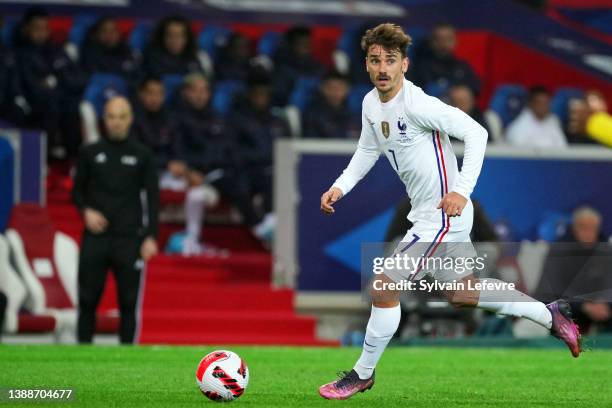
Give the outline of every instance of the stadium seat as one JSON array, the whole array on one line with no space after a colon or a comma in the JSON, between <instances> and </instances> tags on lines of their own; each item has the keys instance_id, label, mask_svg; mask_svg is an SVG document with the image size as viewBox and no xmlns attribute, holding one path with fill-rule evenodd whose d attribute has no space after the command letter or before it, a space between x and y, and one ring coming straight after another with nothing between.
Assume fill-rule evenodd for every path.
<instances>
[{"instance_id":1,"label":"stadium seat","mask_svg":"<svg viewBox=\"0 0 612 408\"><path fill-rule=\"evenodd\" d=\"M206 52L214 61L217 55L217 51L226 44L231 32L229 28L221 26L211 25L204 28L198 37L198 48Z\"/></svg>"},{"instance_id":2,"label":"stadium seat","mask_svg":"<svg viewBox=\"0 0 612 408\"><path fill-rule=\"evenodd\" d=\"M272 58L278 47L281 41L281 34L277 32L269 31L264 33L258 41L257 50L258 55L264 55Z\"/></svg>"},{"instance_id":3,"label":"stadium seat","mask_svg":"<svg viewBox=\"0 0 612 408\"><path fill-rule=\"evenodd\" d=\"M537 239L549 242L554 242L556 241L565 234L571 222L571 218L569 215L553 211L545 213L537 227Z\"/></svg>"},{"instance_id":4,"label":"stadium seat","mask_svg":"<svg viewBox=\"0 0 612 408\"><path fill-rule=\"evenodd\" d=\"M408 27L404 27L405 32L410 36L412 40L412 44L408 47L408 56L412 61L415 52L423 41L427 40L428 36L428 31L421 27L415 26Z\"/></svg>"},{"instance_id":5,"label":"stadium seat","mask_svg":"<svg viewBox=\"0 0 612 408\"><path fill-rule=\"evenodd\" d=\"M165 92L165 104L172 104L175 99L177 90L179 89L182 84L183 80L183 76L178 74L167 74L162 77L162 81L164 86Z\"/></svg>"},{"instance_id":6,"label":"stadium seat","mask_svg":"<svg viewBox=\"0 0 612 408\"><path fill-rule=\"evenodd\" d=\"M102 115L105 103L111 98L118 95L127 95L127 82L121 77L113 74L97 73L92 76L84 93L83 100L80 105L80 112L84 130L84 143L92 143L99 140L98 119Z\"/></svg>"},{"instance_id":7,"label":"stadium seat","mask_svg":"<svg viewBox=\"0 0 612 408\"><path fill-rule=\"evenodd\" d=\"M14 204L15 182L14 176L16 172L15 163L15 150L10 141L6 139L0 133L0 231L4 231L11 208Z\"/></svg>"},{"instance_id":8,"label":"stadium seat","mask_svg":"<svg viewBox=\"0 0 612 408\"><path fill-rule=\"evenodd\" d=\"M79 48L82 46L88 31L91 26L95 23L98 18L94 15L82 14L84 15L79 15L74 18L68 37L68 41L74 44Z\"/></svg>"},{"instance_id":9,"label":"stadium seat","mask_svg":"<svg viewBox=\"0 0 612 408\"><path fill-rule=\"evenodd\" d=\"M2 42L5 46L10 47L13 45L15 30L18 24L18 19L7 19L3 21L2 30Z\"/></svg>"},{"instance_id":10,"label":"stadium seat","mask_svg":"<svg viewBox=\"0 0 612 408\"><path fill-rule=\"evenodd\" d=\"M598 16L589 21L589 26L595 29L603 32L607 34L612 34L612 10L598 10Z\"/></svg>"},{"instance_id":11,"label":"stadium seat","mask_svg":"<svg viewBox=\"0 0 612 408\"><path fill-rule=\"evenodd\" d=\"M16 269L23 280L28 293L24 306L33 314L53 316L57 322L55 330L59 336L71 336L75 332L77 315L76 307L77 299L78 246L72 238L55 230L45 209L36 204L20 204L14 208L6 234ZM98 316L97 328L99 332L117 332L118 320L115 311Z\"/></svg>"},{"instance_id":12,"label":"stadium seat","mask_svg":"<svg viewBox=\"0 0 612 408\"><path fill-rule=\"evenodd\" d=\"M439 80L434 82L430 82L425 85L424 90L428 95L433 96L438 98L442 98L447 92L449 88L450 84L445 78L444 80Z\"/></svg>"},{"instance_id":13,"label":"stadium seat","mask_svg":"<svg viewBox=\"0 0 612 408\"><path fill-rule=\"evenodd\" d=\"M315 93L320 83L320 79L315 77L300 77L296 82L293 91L290 96L289 100L289 104L298 108L302 112L305 110Z\"/></svg>"},{"instance_id":14,"label":"stadium seat","mask_svg":"<svg viewBox=\"0 0 612 408\"><path fill-rule=\"evenodd\" d=\"M149 37L152 31L153 27L152 23L148 21L142 21L138 22L131 32L128 39L128 44L132 50L136 52L140 55L143 54L149 40Z\"/></svg>"},{"instance_id":15,"label":"stadium seat","mask_svg":"<svg viewBox=\"0 0 612 408\"><path fill-rule=\"evenodd\" d=\"M215 84L214 93L212 103L213 110L220 115L224 115L228 114L232 106L234 98L237 92L243 88L244 84L239 81L233 80L223 80L225 81L220 81Z\"/></svg>"},{"instance_id":16,"label":"stadium seat","mask_svg":"<svg viewBox=\"0 0 612 408\"><path fill-rule=\"evenodd\" d=\"M67 55L75 62L79 61L80 50L85 40L87 33L90 28L96 21L98 17L85 14L84 15L80 15L74 18L73 22L68 35L68 40L64 46L64 49Z\"/></svg>"},{"instance_id":17,"label":"stadium seat","mask_svg":"<svg viewBox=\"0 0 612 408\"><path fill-rule=\"evenodd\" d=\"M371 85L360 84L352 86L352 87L348 95L348 100L347 102L350 113L354 115L360 115L362 106L363 99L368 92L372 89Z\"/></svg>"},{"instance_id":18,"label":"stadium seat","mask_svg":"<svg viewBox=\"0 0 612 408\"><path fill-rule=\"evenodd\" d=\"M334 66L339 72L346 74L349 72L350 66L356 59L355 51L357 48L357 44L356 44L359 26L355 25L344 29L337 42L336 47L332 55Z\"/></svg>"},{"instance_id":19,"label":"stadium seat","mask_svg":"<svg viewBox=\"0 0 612 408\"><path fill-rule=\"evenodd\" d=\"M504 84L497 88L490 102L489 109L498 115L504 127L505 127L520 113L524 106L526 101L527 93L526 89L522 85L508 84Z\"/></svg>"},{"instance_id":20,"label":"stadium seat","mask_svg":"<svg viewBox=\"0 0 612 408\"><path fill-rule=\"evenodd\" d=\"M13 333L17 332L18 328L18 314L26 297L26 291L25 287L12 267L9 260L9 248L5 238L0 235L0 291L6 295L8 302L5 314L4 327L0 327L0 332Z\"/></svg>"},{"instance_id":21,"label":"stadium seat","mask_svg":"<svg viewBox=\"0 0 612 408\"><path fill-rule=\"evenodd\" d=\"M582 90L575 88L558 88L551 100L551 112L555 114L559 119L564 126L568 120L568 116L569 104L570 100L576 98L581 98L584 96L584 92Z\"/></svg>"},{"instance_id":22,"label":"stadium seat","mask_svg":"<svg viewBox=\"0 0 612 408\"><path fill-rule=\"evenodd\" d=\"M259 40L257 46L257 55L254 59L255 64L263 67L269 71L272 71L274 66L273 59L275 53L281 43L282 37L280 33L271 31L268 31L263 34Z\"/></svg>"}]
</instances>

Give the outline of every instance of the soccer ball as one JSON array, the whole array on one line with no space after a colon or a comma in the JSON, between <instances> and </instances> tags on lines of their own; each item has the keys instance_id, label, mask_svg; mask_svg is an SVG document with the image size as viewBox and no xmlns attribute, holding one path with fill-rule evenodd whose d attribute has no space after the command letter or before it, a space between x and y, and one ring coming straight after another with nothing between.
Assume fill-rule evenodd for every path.
<instances>
[{"instance_id":1,"label":"soccer ball","mask_svg":"<svg viewBox=\"0 0 612 408\"><path fill-rule=\"evenodd\" d=\"M249 371L245 363L236 353L225 350L217 350L206 355L198 364L196 372L196 379L202 393L208 398L215 401L224 402L232 401L240 397L244 392L248 384L249 376Z\"/></svg>"}]
</instances>

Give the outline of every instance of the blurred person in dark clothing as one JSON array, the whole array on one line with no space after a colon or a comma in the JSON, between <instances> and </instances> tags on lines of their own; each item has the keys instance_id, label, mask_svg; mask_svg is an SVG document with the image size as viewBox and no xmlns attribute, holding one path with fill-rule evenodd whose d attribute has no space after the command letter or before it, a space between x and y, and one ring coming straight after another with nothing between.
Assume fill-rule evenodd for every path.
<instances>
[{"instance_id":1,"label":"blurred person in dark clothing","mask_svg":"<svg viewBox=\"0 0 612 408\"><path fill-rule=\"evenodd\" d=\"M157 253L157 238L159 196L157 175L152 154L148 148L131 137L132 111L129 103L124 97L114 97L106 103L104 113L105 137L98 142L85 146L80 150L74 182L73 199L83 217L85 228L83 232L81 251L79 258L78 285L79 294L78 339L80 343L91 343L94 332L97 306L101 298L109 267L113 270L116 281L121 320L119 334L121 343L133 343L136 326L136 310L142 269L149 258ZM143 190L146 195L146 205L141 198Z\"/></svg>"},{"instance_id":2,"label":"blurred person in dark clothing","mask_svg":"<svg viewBox=\"0 0 612 408\"><path fill-rule=\"evenodd\" d=\"M202 71L202 67L198 59L196 41L188 20L179 16L174 16L165 18L158 23L152 34L151 40L149 45L145 51L142 69L146 75L161 77L167 74L174 74L185 75L189 73L198 72Z\"/></svg>"},{"instance_id":3,"label":"blurred person in dark clothing","mask_svg":"<svg viewBox=\"0 0 612 408\"><path fill-rule=\"evenodd\" d=\"M81 50L80 57L81 65L88 74L98 72L111 73L123 76L126 80L134 80L138 67L132 51L124 39L122 38L115 19L110 17L102 17L89 29Z\"/></svg>"},{"instance_id":4,"label":"blurred person in dark clothing","mask_svg":"<svg viewBox=\"0 0 612 408\"><path fill-rule=\"evenodd\" d=\"M57 46L51 42L48 19L50 15L43 9L34 6L26 12L20 24L16 40L15 53L20 81L20 86L29 107L27 125L41 128L46 131L50 143L53 148L54 155L63 156L67 147L69 153L75 153L80 141L80 129L78 105L86 83L86 77L78 66Z\"/></svg>"},{"instance_id":5,"label":"blurred person in dark clothing","mask_svg":"<svg viewBox=\"0 0 612 408\"><path fill-rule=\"evenodd\" d=\"M448 97L450 105L458 108L466 113L486 129L488 134L490 134L490 130L483 113L476 104L475 96L472 90L468 85L462 84L456 84L451 86L448 92Z\"/></svg>"},{"instance_id":6,"label":"blurred person in dark clothing","mask_svg":"<svg viewBox=\"0 0 612 408\"><path fill-rule=\"evenodd\" d=\"M596 326L600 330L608 332L612 331L612 251L601 228L602 216L597 210L587 206L583 206L576 209L572 216L572 223L566 234L557 243L552 243L544 265L541 277L535 294L537 299L545 301L553 298L564 297L570 301L575 318L579 326L585 330L592 326Z\"/></svg>"},{"instance_id":7,"label":"blurred person in dark clothing","mask_svg":"<svg viewBox=\"0 0 612 408\"><path fill-rule=\"evenodd\" d=\"M220 56L219 61L222 61L222 65L215 67L215 78L218 80L232 80L247 81L250 70L254 68L251 62L252 55L248 37L239 33L233 33L229 38L226 46L220 52Z\"/></svg>"},{"instance_id":8,"label":"blurred person in dark clothing","mask_svg":"<svg viewBox=\"0 0 612 408\"><path fill-rule=\"evenodd\" d=\"M347 77L335 71L330 71L323 77L318 94L304 113L303 136L309 138L357 138L361 129L355 125L360 123L351 114L348 109L347 102L347 97L350 89L350 85Z\"/></svg>"},{"instance_id":9,"label":"blurred person in dark clothing","mask_svg":"<svg viewBox=\"0 0 612 408\"><path fill-rule=\"evenodd\" d=\"M186 242L188 254L200 252L201 226L205 207L214 205L218 199L217 190L230 200L238 209L242 215L247 226L254 227L261 219L255 211L250 197L247 177L239 168L240 154L234 133L223 118L213 112L210 103L212 93L209 81L201 74L194 73L186 76L182 92L182 99L174 115L176 138L176 157L186 170L189 188L186 200L187 234Z\"/></svg>"},{"instance_id":10,"label":"blurred person in dark clothing","mask_svg":"<svg viewBox=\"0 0 612 408\"><path fill-rule=\"evenodd\" d=\"M285 105L296 80L301 77L318 77L323 73L324 69L322 65L313 58L312 51L312 37L310 28L299 26L288 29L285 35L284 41L279 47L274 57L274 77L275 101L280 105Z\"/></svg>"},{"instance_id":11,"label":"blurred person in dark clothing","mask_svg":"<svg viewBox=\"0 0 612 408\"><path fill-rule=\"evenodd\" d=\"M155 157L156 167L161 170L165 170L173 157L173 145L170 115L167 109L164 105L165 92L163 83L159 78L153 77L147 77L139 83L137 91L137 99L135 103L135 118L132 130L136 138L142 143L150 148L153 152Z\"/></svg>"},{"instance_id":12,"label":"blurred person in dark clothing","mask_svg":"<svg viewBox=\"0 0 612 408\"><path fill-rule=\"evenodd\" d=\"M255 228L255 234L259 237L267 235L274 224L274 218L272 214L272 187L274 142L279 139L288 137L290 132L287 123L282 117L275 113L272 104L272 92L270 78L264 70L254 70L249 76L247 94L243 101L237 105L230 117L230 121L233 125L237 141L239 155L238 159L241 172L247 177L248 191L251 200L258 195L262 197L261 210L257 212L259 217L263 216L263 220Z\"/></svg>"},{"instance_id":13,"label":"blurred person in dark clothing","mask_svg":"<svg viewBox=\"0 0 612 408\"><path fill-rule=\"evenodd\" d=\"M0 42L0 118L7 120L17 125L23 125L24 123L26 112L25 100L22 93L18 75L14 53Z\"/></svg>"},{"instance_id":14,"label":"blurred person in dark clothing","mask_svg":"<svg viewBox=\"0 0 612 408\"><path fill-rule=\"evenodd\" d=\"M457 58L454 54L457 41L454 27L449 24L439 24L434 27L428 45L420 48L419 52L412 61L409 79L417 85L424 88L429 84L434 83L445 86L455 83L462 83L467 85L477 96L480 90L480 80L474 72L472 68L467 62Z\"/></svg>"}]
</instances>

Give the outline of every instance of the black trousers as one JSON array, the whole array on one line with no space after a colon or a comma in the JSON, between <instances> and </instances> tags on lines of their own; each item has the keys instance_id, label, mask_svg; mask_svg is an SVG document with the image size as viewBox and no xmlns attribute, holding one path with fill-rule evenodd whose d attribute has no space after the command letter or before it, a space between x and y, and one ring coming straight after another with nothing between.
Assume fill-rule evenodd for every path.
<instances>
[{"instance_id":1,"label":"black trousers","mask_svg":"<svg viewBox=\"0 0 612 408\"><path fill-rule=\"evenodd\" d=\"M5 294L1 292L0 293L0 335L2 334L4 325L4 320L6 311L7 303L7 298Z\"/></svg>"},{"instance_id":2,"label":"black trousers","mask_svg":"<svg viewBox=\"0 0 612 408\"><path fill-rule=\"evenodd\" d=\"M136 309L139 291L141 271L144 264L140 259L140 247L143 239L138 236L115 236L108 234L93 234L86 231L83 235L81 252L79 261L78 282L79 311L78 320L78 342L83 343L91 343L95 328L96 316L96 310L104 290L108 269L113 271L117 287L118 302L120 311L120 325L119 334L121 343L133 343L136 324Z\"/></svg>"}]
</instances>

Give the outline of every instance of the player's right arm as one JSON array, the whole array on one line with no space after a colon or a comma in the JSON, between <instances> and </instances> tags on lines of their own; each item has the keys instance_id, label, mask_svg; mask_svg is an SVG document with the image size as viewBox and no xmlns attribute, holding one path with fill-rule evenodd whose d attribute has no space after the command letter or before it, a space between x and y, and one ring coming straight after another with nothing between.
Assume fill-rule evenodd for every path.
<instances>
[{"instance_id":1,"label":"player's right arm","mask_svg":"<svg viewBox=\"0 0 612 408\"><path fill-rule=\"evenodd\" d=\"M322 195L321 200L321 210L328 215L334 213L333 205L341 198L347 194L371 169L379 158L380 152L372 124L366 116L365 107L365 97L362 109L362 129L357 148L348 165L340 176L333 184L331 188Z\"/></svg>"}]
</instances>

